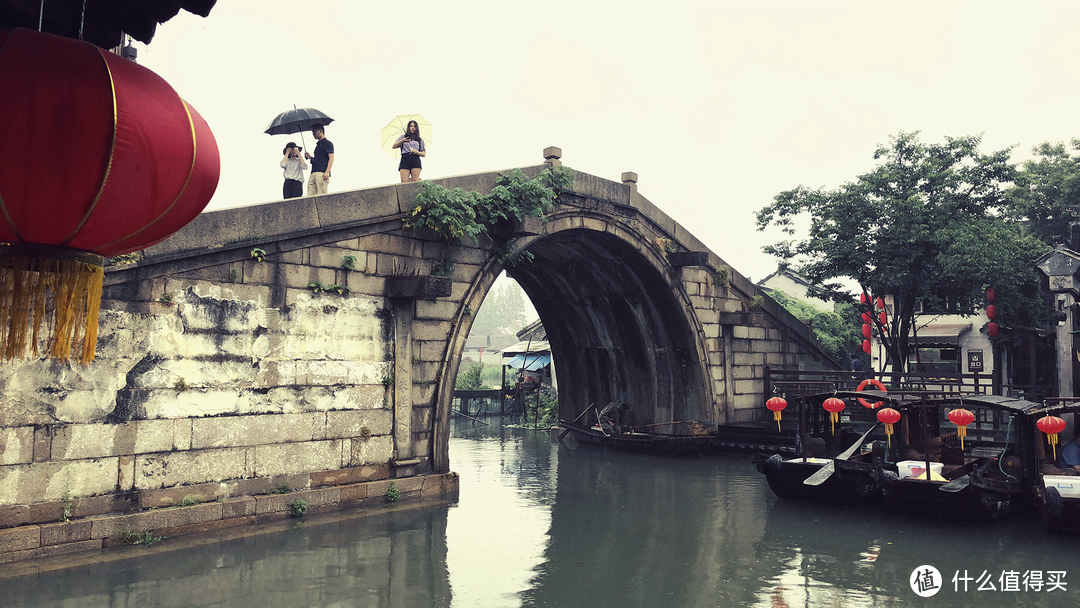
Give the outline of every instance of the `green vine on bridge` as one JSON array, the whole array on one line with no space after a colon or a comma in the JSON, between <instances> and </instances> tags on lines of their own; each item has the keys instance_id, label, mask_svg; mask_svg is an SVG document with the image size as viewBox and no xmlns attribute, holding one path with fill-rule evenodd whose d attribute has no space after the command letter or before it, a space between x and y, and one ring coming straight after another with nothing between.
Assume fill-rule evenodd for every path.
<instances>
[{"instance_id":1,"label":"green vine on bridge","mask_svg":"<svg viewBox=\"0 0 1080 608\"><path fill-rule=\"evenodd\" d=\"M457 188L451 190L430 182L423 182L416 199L416 205L402 221L405 228L427 227L448 242L454 239L468 238L473 239L488 233L494 225L505 219L521 220L527 217L543 217L552 210L558 195L570 187L574 180L574 171L566 167L543 169L536 177L529 179L518 168L499 176L495 186L489 194L482 194Z\"/></svg>"}]
</instances>

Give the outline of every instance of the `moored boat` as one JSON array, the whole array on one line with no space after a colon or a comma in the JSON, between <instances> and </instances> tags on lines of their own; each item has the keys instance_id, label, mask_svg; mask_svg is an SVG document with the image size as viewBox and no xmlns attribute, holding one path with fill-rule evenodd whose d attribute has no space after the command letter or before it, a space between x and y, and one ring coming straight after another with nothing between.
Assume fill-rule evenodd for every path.
<instances>
[{"instance_id":1,"label":"moored boat","mask_svg":"<svg viewBox=\"0 0 1080 608\"><path fill-rule=\"evenodd\" d=\"M685 435L654 433L637 430L631 432L615 434L608 434L598 424L589 427L566 421L560 421L559 426L568 431L579 444L623 451L679 456L684 455L696 455L716 449L715 436L711 434Z\"/></svg>"},{"instance_id":2,"label":"moored boat","mask_svg":"<svg viewBox=\"0 0 1080 608\"><path fill-rule=\"evenodd\" d=\"M1048 528L1057 531L1080 532L1080 475L1066 469L1059 469L1055 456L1060 455L1061 445L1055 451L1040 432L1036 453L1039 459L1041 483L1036 486L1036 502L1041 516ZM1042 416L1052 416L1059 417L1080 414L1080 402L1069 400L1041 407L1032 414L1037 423ZM1078 435L1075 430L1076 419L1074 416L1074 439Z\"/></svg>"},{"instance_id":3,"label":"moored boat","mask_svg":"<svg viewBox=\"0 0 1080 608\"><path fill-rule=\"evenodd\" d=\"M901 428L897 471L883 473L881 487L885 507L893 510L937 517L951 517L975 520L994 520L1032 506L1040 480L1036 452L1036 434L1033 413L1038 404L1024 400L990 395L948 395L931 398L925 396L919 404L909 407Z\"/></svg>"}]
</instances>

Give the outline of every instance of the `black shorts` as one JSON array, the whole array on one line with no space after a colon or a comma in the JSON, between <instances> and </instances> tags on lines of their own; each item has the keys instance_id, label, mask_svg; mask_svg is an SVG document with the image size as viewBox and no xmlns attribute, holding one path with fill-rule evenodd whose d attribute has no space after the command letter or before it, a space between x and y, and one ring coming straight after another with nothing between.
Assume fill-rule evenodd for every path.
<instances>
[{"instance_id":1,"label":"black shorts","mask_svg":"<svg viewBox=\"0 0 1080 608\"><path fill-rule=\"evenodd\" d=\"M411 153L402 154L399 166L399 170L404 170L421 169L421 158L419 155Z\"/></svg>"}]
</instances>

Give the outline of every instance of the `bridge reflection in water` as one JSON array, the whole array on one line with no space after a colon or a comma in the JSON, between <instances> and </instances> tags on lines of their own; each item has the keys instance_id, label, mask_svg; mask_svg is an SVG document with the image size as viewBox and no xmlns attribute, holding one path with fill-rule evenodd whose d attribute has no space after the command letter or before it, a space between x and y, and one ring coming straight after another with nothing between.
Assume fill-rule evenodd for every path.
<instances>
[{"instance_id":1,"label":"bridge reflection in water","mask_svg":"<svg viewBox=\"0 0 1080 608\"><path fill-rule=\"evenodd\" d=\"M793 607L800 606L1076 606L1080 597L1080 539L1045 532L1038 523L1021 517L996 527L898 516L879 511L777 501L745 456L675 459L622 455L582 448L573 450L551 444L546 434L460 421L451 444L452 467L461 474L461 501L455 505L398 509L387 514L321 523L313 518L278 531L171 551L168 540L131 559L1 580L0 606L259 606L573 606L601 607L714 606ZM1065 571L1066 591L1001 591L1003 573ZM917 598L907 583L912 570L923 564L935 565L946 577L944 589L931 599ZM953 592L952 575L958 570L976 578L986 571L997 591L978 591L974 579L966 592Z\"/></svg>"}]
</instances>

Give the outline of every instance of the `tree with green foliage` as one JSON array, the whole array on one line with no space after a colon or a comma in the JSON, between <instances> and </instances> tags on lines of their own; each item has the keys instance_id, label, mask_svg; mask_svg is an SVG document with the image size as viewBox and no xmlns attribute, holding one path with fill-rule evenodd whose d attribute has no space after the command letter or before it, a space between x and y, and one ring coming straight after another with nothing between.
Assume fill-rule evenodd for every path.
<instances>
[{"instance_id":1,"label":"tree with green foliage","mask_svg":"<svg viewBox=\"0 0 1080 608\"><path fill-rule=\"evenodd\" d=\"M1019 310L1037 299L1038 275L1031 262L1047 248L1038 240L1022 234L1019 226L1002 216L1005 189L1017 176L1008 149L986 154L979 152L980 136L949 138L942 144L920 143L917 132L901 133L873 153L879 164L872 170L833 190L798 188L780 193L756 215L759 231L775 224L794 237L798 219L809 215L808 237L769 245L764 251L780 258L782 267L793 267L813 285L812 295L837 301L850 298L838 279L853 279L867 296L891 296L894 310L883 326L875 314L872 319L895 372L905 371L915 332L914 311L917 300L948 304L951 312L971 314L984 304L983 291L988 285L996 288L1002 319L1038 316L1038 308Z\"/></svg>"},{"instance_id":2,"label":"tree with green foliage","mask_svg":"<svg viewBox=\"0 0 1080 608\"><path fill-rule=\"evenodd\" d=\"M1070 155L1069 150L1080 151L1080 139L1073 138L1068 147L1063 143L1044 142L1032 148L1032 153L1037 157L1023 162L1015 180L1015 185L1006 192L1009 215L1015 219L1026 222L1031 233L1045 243L1050 244L1054 235L1061 235L1067 243L1071 242L1070 223L1073 219L1069 207L1080 207L1080 154Z\"/></svg>"},{"instance_id":3,"label":"tree with green foliage","mask_svg":"<svg viewBox=\"0 0 1080 608\"><path fill-rule=\"evenodd\" d=\"M525 301L522 289L516 282L511 281L492 290L485 299L476 316L473 327L477 329L492 330L501 327L509 327L524 322L526 309Z\"/></svg>"},{"instance_id":4,"label":"tree with green foliage","mask_svg":"<svg viewBox=\"0 0 1080 608\"><path fill-rule=\"evenodd\" d=\"M477 362L469 366L465 373L457 375L455 386L455 390L481 390L483 387L483 377L485 365L481 362Z\"/></svg>"},{"instance_id":5,"label":"tree with green foliage","mask_svg":"<svg viewBox=\"0 0 1080 608\"><path fill-rule=\"evenodd\" d=\"M837 311L823 311L802 300L797 299L780 290L771 290L769 294L776 302L801 321L810 321L812 331L827 355L839 362L846 364L849 356L859 351L861 347L861 319L853 302L841 302L836 305Z\"/></svg>"}]
</instances>

